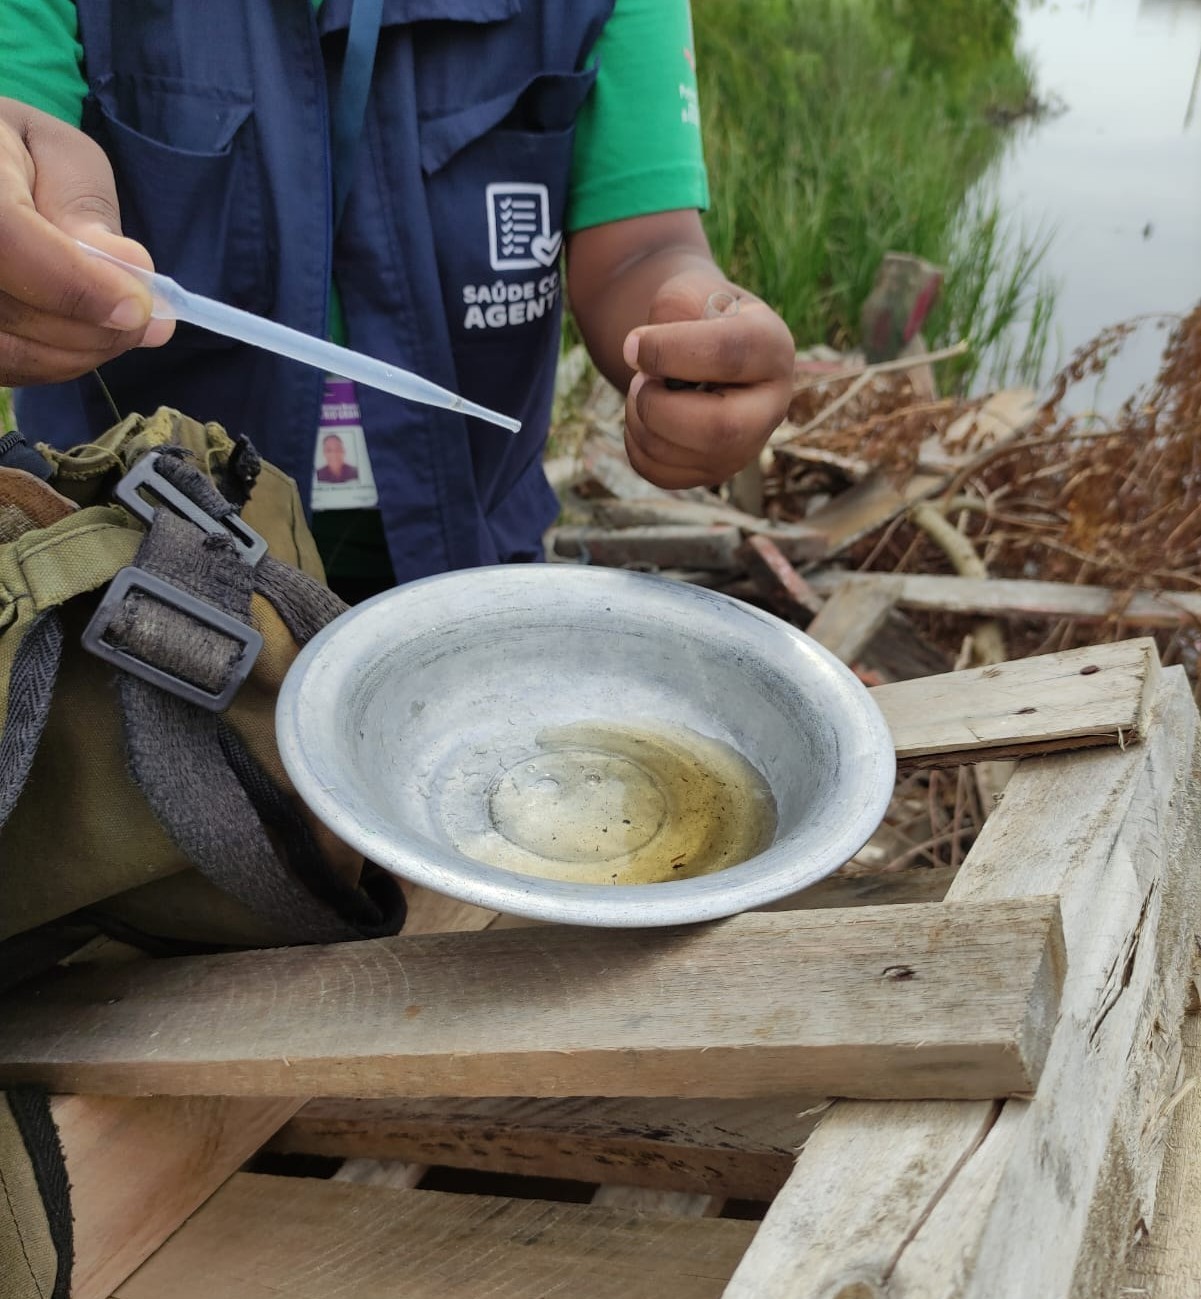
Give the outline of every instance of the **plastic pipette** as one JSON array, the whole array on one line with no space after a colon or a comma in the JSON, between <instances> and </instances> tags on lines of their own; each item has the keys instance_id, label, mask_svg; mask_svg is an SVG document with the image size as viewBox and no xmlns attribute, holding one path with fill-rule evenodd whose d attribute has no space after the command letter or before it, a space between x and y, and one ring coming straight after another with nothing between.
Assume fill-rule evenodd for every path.
<instances>
[{"instance_id":1,"label":"plastic pipette","mask_svg":"<svg viewBox=\"0 0 1201 1299\"><path fill-rule=\"evenodd\" d=\"M354 381L409 400L479 418L515 433L522 427L517 420L474 403L411 372L184 289L170 277L146 271L78 240L85 252L117 266L149 288L153 299L152 317L184 322L301 362Z\"/></svg>"}]
</instances>

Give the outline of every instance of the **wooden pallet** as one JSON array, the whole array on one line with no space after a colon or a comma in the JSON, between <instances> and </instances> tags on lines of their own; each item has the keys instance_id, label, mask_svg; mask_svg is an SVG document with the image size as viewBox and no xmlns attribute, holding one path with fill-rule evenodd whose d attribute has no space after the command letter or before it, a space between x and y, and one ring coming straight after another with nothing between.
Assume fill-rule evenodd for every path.
<instances>
[{"instance_id":1,"label":"wooden pallet","mask_svg":"<svg viewBox=\"0 0 1201 1299\"><path fill-rule=\"evenodd\" d=\"M1183 1241L1201 1234L1187 1160L1168 1160L1166 1224L1155 1213L1157 1180L1172 1127L1193 1103L1182 1075L1181 1030L1201 925L1196 710L1181 670L1160 671L1151 641L1136 641L878 689L902 759L915 766L1016 755L1024 760L957 876L864 891L863 880L834 878L771 911L694 929L616 934L518 925L441 897L416 893L406 935L382 943L73 969L9 997L0 1014L0 1081L39 1080L62 1093L54 1102L72 1181L77 1250L74 1299L413 1297L653 1296L657 1299L866 1299L936 1295L1055 1299L1116 1293L1123 1283L1164 1299L1199 1291ZM426 1164L625 1186L582 1204L411 1188ZM399 1171L358 1163L336 1180L237 1171L267 1141L276 1152L407 1162ZM762 1223L713 1216L729 1198L772 1201Z\"/></svg>"}]
</instances>

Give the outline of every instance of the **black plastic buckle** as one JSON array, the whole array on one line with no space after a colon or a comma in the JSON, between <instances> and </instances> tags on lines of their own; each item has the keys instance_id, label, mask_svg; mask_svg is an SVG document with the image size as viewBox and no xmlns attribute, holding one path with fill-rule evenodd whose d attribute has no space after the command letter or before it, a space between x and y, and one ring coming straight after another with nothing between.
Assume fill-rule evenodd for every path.
<instances>
[{"instance_id":1,"label":"black plastic buckle","mask_svg":"<svg viewBox=\"0 0 1201 1299\"><path fill-rule=\"evenodd\" d=\"M82 647L101 659L186 701L213 712L226 710L248 677L263 646L263 637L258 631L230 615L155 575L136 566L128 566L117 572L82 636ZM114 614L131 591L140 591L240 644L241 652L231 669L229 679L219 693L214 693L171 674L103 640Z\"/></svg>"},{"instance_id":2,"label":"black plastic buckle","mask_svg":"<svg viewBox=\"0 0 1201 1299\"><path fill-rule=\"evenodd\" d=\"M222 520L214 519L157 471L160 452L146 453L119 482L113 493L115 499L148 526L154 521L155 507L141 497L138 491L145 491L177 514L189 520L211 535L229 534L242 559L253 567L267 551L268 543L236 514L230 514Z\"/></svg>"}]
</instances>

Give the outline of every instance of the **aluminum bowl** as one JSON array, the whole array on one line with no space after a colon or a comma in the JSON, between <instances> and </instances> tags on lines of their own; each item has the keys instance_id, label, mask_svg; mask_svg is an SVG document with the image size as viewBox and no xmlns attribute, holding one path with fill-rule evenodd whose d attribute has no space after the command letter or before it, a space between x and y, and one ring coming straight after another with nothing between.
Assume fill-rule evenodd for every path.
<instances>
[{"instance_id":1,"label":"aluminum bowl","mask_svg":"<svg viewBox=\"0 0 1201 1299\"><path fill-rule=\"evenodd\" d=\"M786 623L729 597L653 576L585 566L551 564L477 569L437 576L387 592L343 614L303 648L281 688L276 716L280 755L299 793L323 824L374 862L405 879L482 907L542 920L593 926L647 927L709 921L772 903L834 872L866 842L884 816L895 780L895 753L888 727L868 691L835 656ZM581 724L658 729L708 738L741 754L768 784L776 815L768 845L749 859L712 873L648 884L550 879L475 860L461 849L467 833L489 832L501 782L541 748L542 736ZM605 792L600 774L586 778ZM540 781L558 797L555 780Z\"/></svg>"}]
</instances>

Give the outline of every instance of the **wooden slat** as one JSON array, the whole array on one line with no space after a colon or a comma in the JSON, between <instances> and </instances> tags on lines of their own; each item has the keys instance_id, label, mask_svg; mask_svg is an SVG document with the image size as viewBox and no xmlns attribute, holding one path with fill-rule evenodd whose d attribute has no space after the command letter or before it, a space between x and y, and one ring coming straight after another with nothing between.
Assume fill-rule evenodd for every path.
<instances>
[{"instance_id":1,"label":"wooden slat","mask_svg":"<svg viewBox=\"0 0 1201 1299\"><path fill-rule=\"evenodd\" d=\"M900 490L883 476L869 477L836 497L829 503L806 517L804 526L825 539L824 556L831 557L848 548L858 540L886 524L908 506L936 492L946 484L946 478L940 474L917 473Z\"/></svg>"},{"instance_id":2,"label":"wooden slat","mask_svg":"<svg viewBox=\"0 0 1201 1299\"><path fill-rule=\"evenodd\" d=\"M824 602L820 596L809 587L771 536L751 535L739 550L739 557L758 591L768 596L785 616L792 618L803 618L806 623L819 612Z\"/></svg>"},{"instance_id":3,"label":"wooden slat","mask_svg":"<svg viewBox=\"0 0 1201 1299\"><path fill-rule=\"evenodd\" d=\"M581 558L590 563L611 567L646 565L662 568L684 567L709 571L732 572L739 567L737 553L742 541L741 532L735 526L719 524L696 526L644 526L611 531L603 528L564 526L555 530L552 540L554 554L567 558Z\"/></svg>"},{"instance_id":4,"label":"wooden slat","mask_svg":"<svg viewBox=\"0 0 1201 1299\"><path fill-rule=\"evenodd\" d=\"M71 1204L75 1224L72 1299L103 1299L174 1232L193 1210L219 1187L303 1104L303 1098L261 1100L215 1096L131 1098L127 1097L77 1096L51 1099L71 1186ZM424 890L410 889L407 930L417 933L486 926L496 914Z\"/></svg>"},{"instance_id":5,"label":"wooden slat","mask_svg":"<svg viewBox=\"0 0 1201 1299\"><path fill-rule=\"evenodd\" d=\"M970 614L988 617L1068 619L1083 623L1120 622L1140 627L1173 628L1201 617L1201 594L1181 592L1122 591L1104 587L1039 581L915 574L861 573L825 570L807 574L807 581L821 594L830 595L846 584L857 586L874 582L892 593L898 606L925 611Z\"/></svg>"},{"instance_id":6,"label":"wooden slat","mask_svg":"<svg viewBox=\"0 0 1201 1299\"><path fill-rule=\"evenodd\" d=\"M722 1198L704 1194L650 1189L631 1185L607 1184L598 1187L590 1202L596 1206L647 1215L683 1218L712 1218L720 1215L724 1202Z\"/></svg>"},{"instance_id":7,"label":"wooden slat","mask_svg":"<svg viewBox=\"0 0 1201 1299\"><path fill-rule=\"evenodd\" d=\"M104 1299L296 1111L297 1101L243 1098L179 1097L130 1098L69 1096L52 1098L52 1111L60 1133L71 1189L75 1258L72 1280L71 1299Z\"/></svg>"},{"instance_id":8,"label":"wooden slat","mask_svg":"<svg viewBox=\"0 0 1201 1299\"><path fill-rule=\"evenodd\" d=\"M394 1100L324 1099L310 1102L272 1139L272 1150L340 1157L411 1160L477 1170L599 1182L616 1182L660 1190L702 1193L757 1200L771 1199L787 1179L797 1154L818 1119L818 1101L804 1098L732 1101L590 1097L560 1099Z\"/></svg>"},{"instance_id":9,"label":"wooden slat","mask_svg":"<svg viewBox=\"0 0 1201 1299\"><path fill-rule=\"evenodd\" d=\"M396 1299L523 1299L551 1295L574 1299L716 1299L754 1232L753 1223L664 1217L586 1206L409 1190L392 1190L328 1181L238 1174L151 1259L116 1291L114 1299Z\"/></svg>"},{"instance_id":10,"label":"wooden slat","mask_svg":"<svg viewBox=\"0 0 1201 1299\"><path fill-rule=\"evenodd\" d=\"M1158 655L1153 640L1144 638L875 687L871 693L890 726L901 766L920 767L1028 756L1063 749L1132 743L1143 735L1150 702L1154 699L1159 677Z\"/></svg>"},{"instance_id":11,"label":"wooden slat","mask_svg":"<svg viewBox=\"0 0 1201 1299\"><path fill-rule=\"evenodd\" d=\"M373 1158L352 1158L346 1160L333 1175L333 1180L393 1189L415 1189L429 1170L427 1165L399 1160L381 1160Z\"/></svg>"},{"instance_id":12,"label":"wooden slat","mask_svg":"<svg viewBox=\"0 0 1201 1299\"><path fill-rule=\"evenodd\" d=\"M1201 827L1195 800L1197 715L1183 672L1173 668L1166 677L1144 747L1084 754L1023 764L948 894L984 901L1052 888L1060 891L1071 973L1047 1066L1034 1101L911 1105L837 1103L814 1133L726 1293L726 1299L813 1299L938 1295L950 1299L1059 1299L1112 1294L1136 1219L1150 1208L1158 1148L1155 1129L1176 1085L1174 1041L1201 908L1201 875L1196 868Z\"/></svg>"},{"instance_id":13,"label":"wooden slat","mask_svg":"<svg viewBox=\"0 0 1201 1299\"><path fill-rule=\"evenodd\" d=\"M756 909L760 911L789 911L871 906L924 904L942 902L959 868L915 865L900 871L867 872L860 874L836 873L800 891ZM500 915L490 927L497 930L545 926L547 922L511 915Z\"/></svg>"},{"instance_id":14,"label":"wooden slat","mask_svg":"<svg viewBox=\"0 0 1201 1299\"><path fill-rule=\"evenodd\" d=\"M943 901L958 871L957 867L941 866L911 866L901 871L870 872L858 875L836 874L774 904L764 910L803 910L875 905L910 905Z\"/></svg>"},{"instance_id":15,"label":"wooden slat","mask_svg":"<svg viewBox=\"0 0 1201 1299\"><path fill-rule=\"evenodd\" d=\"M1184 1069L1178 1087L1169 1100L1170 1109L1164 1116L1168 1127L1166 1152L1149 1234L1132 1250L1124 1283L1116 1293L1134 1299L1196 1299L1201 1293L1201 1015L1188 1016L1183 1027Z\"/></svg>"},{"instance_id":16,"label":"wooden slat","mask_svg":"<svg viewBox=\"0 0 1201 1299\"><path fill-rule=\"evenodd\" d=\"M1052 1028L1062 976L1059 924L1054 898L983 907L930 906L752 914L707 927L641 931L581 931L558 927L402 938L332 946L180 959L56 980L13 995L0 1008L0 1081L40 1081L56 1089L117 1094L330 1095L512 1095L535 1084L541 1094L744 1096L805 1093L869 1096L995 1096L1032 1091Z\"/></svg>"},{"instance_id":17,"label":"wooden slat","mask_svg":"<svg viewBox=\"0 0 1201 1299\"><path fill-rule=\"evenodd\" d=\"M886 587L869 583L847 584L836 589L806 630L808 635L833 653L844 662L851 663L859 657L883 624L895 603L895 599Z\"/></svg>"}]
</instances>

